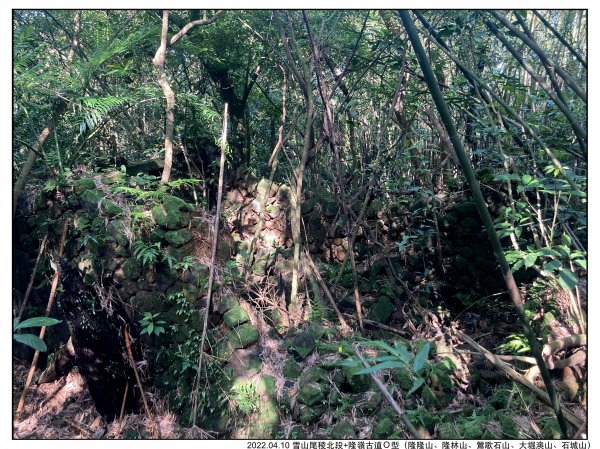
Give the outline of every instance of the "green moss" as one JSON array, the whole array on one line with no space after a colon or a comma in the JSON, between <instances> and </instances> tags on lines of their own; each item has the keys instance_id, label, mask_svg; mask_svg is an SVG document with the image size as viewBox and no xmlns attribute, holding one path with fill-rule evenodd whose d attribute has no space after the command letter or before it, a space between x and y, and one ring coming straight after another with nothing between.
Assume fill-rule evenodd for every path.
<instances>
[{"instance_id":1,"label":"green moss","mask_svg":"<svg viewBox=\"0 0 600 449\"><path fill-rule=\"evenodd\" d=\"M246 348L257 341L259 334L257 328L249 324L244 324L232 330L228 334L228 339L232 347L236 349Z\"/></svg>"},{"instance_id":2,"label":"green moss","mask_svg":"<svg viewBox=\"0 0 600 449\"><path fill-rule=\"evenodd\" d=\"M322 402L325 400L325 395L323 386L320 384L315 382L311 382L301 387L298 393L298 401L309 406L313 406Z\"/></svg>"},{"instance_id":3,"label":"green moss","mask_svg":"<svg viewBox=\"0 0 600 449\"><path fill-rule=\"evenodd\" d=\"M359 402L360 404L359 408L361 412L367 414L371 414L381 405L383 398L382 394L378 391L369 390L363 394Z\"/></svg>"},{"instance_id":4,"label":"green moss","mask_svg":"<svg viewBox=\"0 0 600 449\"><path fill-rule=\"evenodd\" d=\"M506 409L509 403L511 395L510 391L504 388L497 388L494 393L492 397L489 398L488 403L492 406L497 410L502 410Z\"/></svg>"},{"instance_id":5,"label":"green moss","mask_svg":"<svg viewBox=\"0 0 600 449\"><path fill-rule=\"evenodd\" d=\"M300 403L298 414L298 419L300 423L305 425L310 424L318 420L326 411L326 407L322 405L309 406Z\"/></svg>"},{"instance_id":6,"label":"green moss","mask_svg":"<svg viewBox=\"0 0 600 449\"><path fill-rule=\"evenodd\" d=\"M314 383L325 382L327 379L327 373L323 369L316 367L310 367L305 370L300 377L299 382L300 388L310 383Z\"/></svg>"},{"instance_id":7,"label":"green moss","mask_svg":"<svg viewBox=\"0 0 600 449\"><path fill-rule=\"evenodd\" d=\"M460 439L462 437L458 434L453 422L442 422L437 430L438 433L437 438L442 440Z\"/></svg>"},{"instance_id":8,"label":"green moss","mask_svg":"<svg viewBox=\"0 0 600 449\"><path fill-rule=\"evenodd\" d=\"M91 178L81 178L83 179L78 179L73 181L73 191L76 195L80 195L81 194L87 190L94 190L96 189L94 180Z\"/></svg>"},{"instance_id":9,"label":"green moss","mask_svg":"<svg viewBox=\"0 0 600 449\"><path fill-rule=\"evenodd\" d=\"M103 212L105 212L108 216L112 217L116 216L121 215L123 214L123 210L122 208L112 201L105 198L101 202Z\"/></svg>"},{"instance_id":10,"label":"green moss","mask_svg":"<svg viewBox=\"0 0 600 449\"><path fill-rule=\"evenodd\" d=\"M92 190L85 190L80 197L80 203L83 208L89 211L97 210L100 204L104 197L104 194L98 190L94 189Z\"/></svg>"},{"instance_id":11,"label":"green moss","mask_svg":"<svg viewBox=\"0 0 600 449\"><path fill-rule=\"evenodd\" d=\"M122 265L122 269L125 279L133 280L137 280L141 275L142 271L140 266L135 258L131 257L125 261Z\"/></svg>"},{"instance_id":12,"label":"green moss","mask_svg":"<svg viewBox=\"0 0 600 449\"><path fill-rule=\"evenodd\" d=\"M414 381L413 377L408 369L402 368L393 369L392 376L393 379L403 390L408 391L412 388Z\"/></svg>"},{"instance_id":13,"label":"green moss","mask_svg":"<svg viewBox=\"0 0 600 449\"><path fill-rule=\"evenodd\" d=\"M239 302L234 296L230 295L224 295L220 300L219 304L219 308L218 310L220 314L223 314L228 311L236 307L240 306Z\"/></svg>"},{"instance_id":14,"label":"green moss","mask_svg":"<svg viewBox=\"0 0 600 449\"><path fill-rule=\"evenodd\" d=\"M435 416L430 412L423 408L419 408L415 410L408 410L406 413L409 420L413 425L417 427L421 426L427 429L430 433L434 431L437 421Z\"/></svg>"},{"instance_id":15,"label":"green moss","mask_svg":"<svg viewBox=\"0 0 600 449\"><path fill-rule=\"evenodd\" d=\"M440 389L449 391L452 387L452 381L445 368L438 365L436 365L430 374L431 383L432 387Z\"/></svg>"},{"instance_id":16,"label":"green moss","mask_svg":"<svg viewBox=\"0 0 600 449\"><path fill-rule=\"evenodd\" d=\"M346 382L352 390L354 392L364 392L368 390L372 385L372 381L369 375L359 374L355 374L364 368L361 366L343 366L342 369L346 378Z\"/></svg>"},{"instance_id":17,"label":"green moss","mask_svg":"<svg viewBox=\"0 0 600 449\"><path fill-rule=\"evenodd\" d=\"M163 299L159 293L140 290L131 301L131 305L136 309L141 312L153 312L151 313L163 312L165 309L165 303Z\"/></svg>"},{"instance_id":18,"label":"green moss","mask_svg":"<svg viewBox=\"0 0 600 449\"><path fill-rule=\"evenodd\" d=\"M174 246L179 247L192 240L193 236L191 232L187 229L181 229L176 231L169 231L165 232L165 238L170 244Z\"/></svg>"},{"instance_id":19,"label":"green moss","mask_svg":"<svg viewBox=\"0 0 600 449\"><path fill-rule=\"evenodd\" d=\"M171 230L179 229L188 225L190 218L187 212L193 210L193 207L181 199L170 195L164 195L162 202L162 206L157 205L152 208L152 215L156 223L161 226Z\"/></svg>"},{"instance_id":20,"label":"green moss","mask_svg":"<svg viewBox=\"0 0 600 449\"><path fill-rule=\"evenodd\" d=\"M305 328L302 332L297 333L292 342L292 348L299 360L303 360L316 348L316 342L323 336L323 327L317 324L311 324Z\"/></svg>"},{"instance_id":21,"label":"green moss","mask_svg":"<svg viewBox=\"0 0 600 449\"><path fill-rule=\"evenodd\" d=\"M561 439L562 437L558 423L555 419L549 419L544 426L542 430L542 439Z\"/></svg>"},{"instance_id":22,"label":"green moss","mask_svg":"<svg viewBox=\"0 0 600 449\"><path fill-rule=\"evenodd\" d=\"M334 425L330 433L330 437L335 440L346 439L356 439L357 435L351 423L346 420L342 420Z\"/></svg>"},{"instance_id":23,"label":"green moss","mask_svg":"<svg viewBox=\"0 0 600 449\"><path fill-rule=\"evenodd\" d=\"M509 439L524 439L528 437L520 428L510 416L503 416L500 420L502 427L502 437Z\"/></svg>"},{"instance_id":24,"label":"green moss","mask_svg":"<svg viewBox=\"0 0 600 449\"><path fill-rule=\"evenodd\" d=\"M240 325L249 321L249 317L245 310L240 307L235 307L230 310L224 314L224 321L227 326L231 328L236 327Z\"/></svg>"},{"instance_id":25,"label":"green moss","mask_svg":"<svg viewBox=\"0 0 600 449\"><path fill-rule=\"evenodd\" d=\"M424 385L421 393L424 403L425 407L431 409L439 408L440 404L433 390L428 386Z\"/></svg>"},{"instance_id":26,"label":"green moss","mask_svg":"<svg viewBox=\"0 0 600 449\"><path fill-rule=\"evenodd\" d=\"M125 227L124 223L120 220L111 220L106 227L107 234L111 236L119 245L126 246L130 243L128 239L125 231Z\"/></svg>"},{"instance_id":27,"label":"green moss","mask_svg":"<svg viewBox=\"0 0 600 449\"><path fill-rule=\"evenodd\" d=\"M386 417L377 421L371 435L371 439L386 439L390 436L394 429L394 424L390 418Z\"/></svg>"}]
</instances>

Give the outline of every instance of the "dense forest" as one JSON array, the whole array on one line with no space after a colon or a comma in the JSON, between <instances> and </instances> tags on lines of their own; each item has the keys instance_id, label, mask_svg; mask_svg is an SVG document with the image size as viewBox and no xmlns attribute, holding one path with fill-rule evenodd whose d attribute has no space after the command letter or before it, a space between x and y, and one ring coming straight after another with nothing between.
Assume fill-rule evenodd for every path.
<instances>
[{"instance_id":1,"label":"dense forest","mask_svg":"<svg viewBox=\"0 0 600 449\"><path fill-rule=\"evenodd\" d=\"M12 372L13 439L159 439L554 439L587 438L587 12L583 10L250 10L13 10Z\"/></svg>"}]
</instances>

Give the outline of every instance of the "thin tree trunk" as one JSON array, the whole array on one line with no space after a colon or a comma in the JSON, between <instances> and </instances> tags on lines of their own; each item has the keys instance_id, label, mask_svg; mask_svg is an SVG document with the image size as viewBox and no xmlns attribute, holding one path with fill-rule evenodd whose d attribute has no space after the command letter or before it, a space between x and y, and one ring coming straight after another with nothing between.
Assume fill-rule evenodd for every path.
<instances>
[{"instance_id":1,"label":"thin tree trunk","mask_svg":"<svg viewBox=\"0 0 600 449\"><path fill-rule=\"evenodd\" d=\"M161 87L166 100L165 119L165 133L164 146L165 150L163 171L161 178L161 182L165 183L169 181L172 167L174 121L175 95L168 80L165 70L165 63L166 55L169 19L169 10L163 10L161 37L161 42L153 59L153 63L157 70L158 74L158 83Z\"/></svg>"}]
</instances>

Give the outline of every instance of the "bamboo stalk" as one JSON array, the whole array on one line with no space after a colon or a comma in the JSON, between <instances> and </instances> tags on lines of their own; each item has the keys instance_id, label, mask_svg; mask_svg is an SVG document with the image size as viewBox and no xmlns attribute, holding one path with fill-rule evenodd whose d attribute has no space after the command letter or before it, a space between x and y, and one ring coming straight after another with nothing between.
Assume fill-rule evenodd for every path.
<instances>
[{"instance_id":1,"label":"bamboo stalk","mask_svg":"<svg viewBox=\"0 0 600 449\"><path fill-rule=\"evenodd\" d=\"M561 430L562 438L568 438L568 427L563 414L558 395L555 389L547 367L542 356L537 340L523 310L523 299L512 274L481 191L480 187L458 134L451 115L442 93L438 85L437 80L419 37L415 26L408 11L399 11L399 15L409 36L425 78L427 86L439 112L441 119L445 126L473 195L474 200L499 263L506 286L515 308L519 315L520 320L534 356L537 362Z\"/></svg>"},{"instance_id":2,"label":"bamboo stalk","mask_svg":"<svg viewBox=\"0 0 600 449\"><path fill-rule=\"evenodd\" d=\"M22 393L14 417L19 418L24 408L26 397L32 382L40 354L40 350L36 350L33 357L31 367ZM60 264L57 260L56 268L51 286L48 302L45 313L46 318L49 316L54 302L60 276ZM63 257L65 243L69 222L69 218L67 218L64 224L60 241L58 254L58 258ZM38 337L43 340L46 330L46 326L42 326Z\"/></svg>"},{"instance_id":3,"label":"bamboo stalk","mask_svg":"<svg viewBox=\"0 0 600 449\"><path fill-rule=\"evenodd\" d=\"M194 388L193 392L192 423L192 427L196 426L197 413L198 407L198 392L200 384L204 350L203 350L206 338L212 294L218 237L219 224L221 209L222 198L225 160L225 150L227 138L228 108L228 103L225 103L224 108L221 143L220 167L218 184L217 207L213 229L211 259L208 284L206 309L205 310L202 333L199 351L199 359Z\"/></svg>"}]
</instances>

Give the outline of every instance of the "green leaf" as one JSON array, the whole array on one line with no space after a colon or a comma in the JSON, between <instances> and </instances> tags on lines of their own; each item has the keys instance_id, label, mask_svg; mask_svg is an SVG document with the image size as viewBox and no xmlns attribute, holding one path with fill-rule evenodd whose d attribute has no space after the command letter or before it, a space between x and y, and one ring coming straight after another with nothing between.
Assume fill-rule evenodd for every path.
<instances>
[{"instance_id":1,"label":"green leaf","mask_svg":"<svg viewBox=\"0 0 600 449\"><path fill-rule=\"evenodd\" d=\"M368 341L363 343L367 346L377 347L378 348L383 349L389 353L398 356L402 360L402 356L400 352L392 347L386 343L382 341Z\"/></svg>"},{"instance_id":2,"label":"green leaf","mask_svg":"<svg viewBox=\"0 0 600 449\"><path fill-rule=\"evenodd\" d=\"M561 268L562 265L560 261L559 261L553 260L555 261L551 261L545 264L543 268L545 272L552 272Z\"/></svg>"},{"instance_id":3,"label":"green leaf","mask_svg":"<svg viewBox=\"0 0 600 449\"><path fill-rule=\"evenodd\" d=\"M531 183L532 179L533 178L529 175L523 175L522 177L522 181L523 185L527 185L527 184Z\"/></svg>"},{"instance_id":4,"label":"green leaf","mask_svg":"<svg viewBox=\"0 0 600 449\"><path fill-rule=\"evenodd\" d=\"M37 336L32 334L13 334L13 339L18 342L22 343L38 351L43 352L47 352L47 347L45 343Z\"/></svg>"},{"instance_id":5,"label":"green leaf","mask_svg":"<svg viewBox=\"0 0 600 449\"><path fill-rule=\"evenodd\" d=\"M420 377L415 379L412 386L410 390L408 391L407 396L410 395L419 389L424 383L425 382L423 378Z\"/></svg>"},{"instance_id":6,"label":"green leaf","mask_svg":"<svg viewBox=\"0 0 600 449\"><path fill-rule=\"evenodd\" d=\"M562 287L569 291L571 291L577 284L577 277L570 269L564 268L559 272L559 277L558 281Z\"/></svg>"},{"instance_id":7,"label":"green leaf","mask_svg":"<svg viewBox=\"0 0 600 449\"><path fill-rule=\"evenodd\" d=\"M389 361L380 364L369 367L370 368L365 368L357 372L356 374L367 374L379 371L383 369L396 368L406 368L406 363L399 361Z\"/></svg>"},{"instance_id":8,"label":"green leaf","mask_svg":"<svg viewBox=\"0 0 600 449\"><path fill-rule=\"evenodd\" d=\"M15 330L18 329L30 327L34 327L51 326L59 323L62 321L53 318L45 317L34 317L26 320L18 324L14 328Z\"/></svg>"},{"instance_id":9,"label":"green leaf","mask_svg":"<svg viewBox=\"0 0 600 449\"><path fill-rule=\"evenodd\" d=\"M152 323L150 323L147 328L149 334L153 332L154 328L154 324Z\"/></svg>"},{"instance_id":10,"label":"green leaf","mask_svg":"<svg viewBox=\"0 0 600 449\"><path fill-rule=\"evenodd\" d=\"M538 257L538 254L536 253L530 253L528 254L527 254L524 261L526 269L532 267L535 263Z\"/></svg>"},{"instance_id":11,"label":"green leaf","mask_svg":"<svg viewBox=\"0 0 600 449\"><path fill-rule=\"evenodd\" d=\"M426 360L427 360L430 347L430 345L428 341L415 357L413 364L413 370L416 372L420 371L423 367Z\"/></svg>"},{"instance_id":12,"label":"green leaf","mask_svg":"<svg viewBox=\"0 0 600 449\"><path fill-rule=\"evenodd\" d=\"M584 259L575 259L573 262L575 263L585 270L587 270L587 261Z\"/></svg>"}]
</instances>

